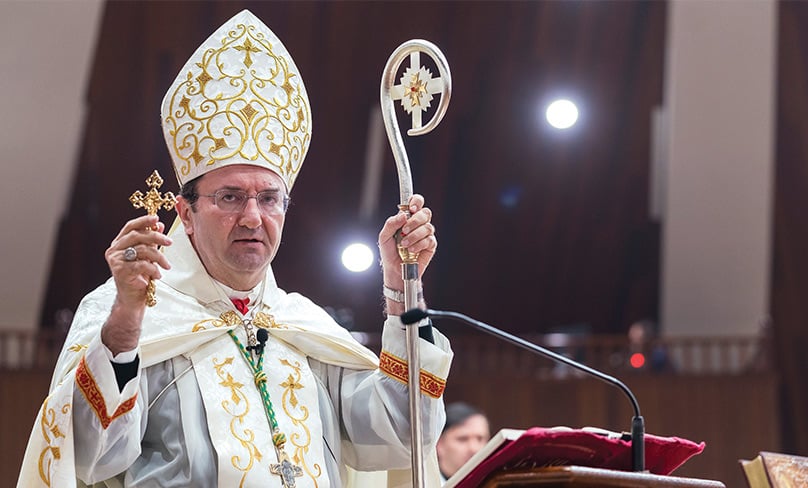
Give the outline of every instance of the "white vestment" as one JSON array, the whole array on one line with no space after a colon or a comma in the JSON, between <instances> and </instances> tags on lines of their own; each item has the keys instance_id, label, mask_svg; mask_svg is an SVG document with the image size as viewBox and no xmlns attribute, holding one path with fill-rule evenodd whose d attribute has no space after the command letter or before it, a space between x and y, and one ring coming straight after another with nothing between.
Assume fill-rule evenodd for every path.
<instances>
[{"instance_id":1,"label":"white vestment","mask_svg":"<svg viewBox=\"0 0 808 488\"><path fill-rule=\"evenodd\" d=\"M181 227L165 252L172 266L156 284L158 304L146 310L140 342L138 374L119 389L112 366L100 340L100 328L108 316L116 292L112 279L86 296L79 307L58 362L49 393L38 414L25 455L18 487L128 486L149 487L281 487L280 477L270 472L279 459L271 440L269 420L249 366L227 331L231 329L246 346L245 329L227 318L240 317L222 288L208 276ZM385 321L380 359L358 343L322 309L299 294L289 294L278 288L270 269L257 301L248 317L259 310L270 317L263 369L268 378L266 384L277 422L286 439L285 451L303 473L294 479L297 487L338 487L347 485L346 466L358 471L397 470L410 468L410 439L405 332L399 318L391 316ZM420 339L422 408L426 460L434 467L434 447L445 420L441 395L453 356L447 339L435 330L435 344ZM427 486L439 486L437 474L427 470ZM409 474L398 472L398 487Z\"/></svg>"}]
</instances>

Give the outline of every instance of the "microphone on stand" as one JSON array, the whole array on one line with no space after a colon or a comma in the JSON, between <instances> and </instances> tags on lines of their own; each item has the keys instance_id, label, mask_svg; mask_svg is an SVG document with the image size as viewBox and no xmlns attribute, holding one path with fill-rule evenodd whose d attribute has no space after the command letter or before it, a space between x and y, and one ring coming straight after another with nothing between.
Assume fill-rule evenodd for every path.
<instances>
[{"instance_id":1,"label":"microphone on stand","mask_svg":"<svg viewBox=\"0 0 808 488\"><path fill-rule=\"evenodd\" d=\"M644 439L645 431L644 420L640 412L639 404L630 389L621 381L611 376L557 353L510 334L485 323L456 312L427 309L426 310L415 308L403 313L400 318L405 325L409 325L428 317L438 318L442 317L455 319L468 324L475 328L527 350L540 355L565 364L584 372L622 390L628 397L634 410L631 431L632 465L633 471L640 472L645 471L645 452Z\"/></svg>"}]
</instances>

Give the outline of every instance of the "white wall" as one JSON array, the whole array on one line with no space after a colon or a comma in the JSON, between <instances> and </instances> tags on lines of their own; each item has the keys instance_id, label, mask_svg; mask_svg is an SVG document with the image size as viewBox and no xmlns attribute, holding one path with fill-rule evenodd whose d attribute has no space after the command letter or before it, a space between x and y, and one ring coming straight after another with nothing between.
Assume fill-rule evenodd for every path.
<instances>
[{"instance_id":1,"label":"white wall","mask_svg":"<svg viewBox=\"0 0 808 488\"><path fill-rule=\"evenodd\" d=\"M661 323L665 335L728 335L756 333L762 320L768 316L771 249L776 60L776 0L695 1L673 0L669 5L665 105L668 120L666 201L663 213L661 307Z\"/></svg>"},{"instance_id":2,"label":"white wall","mask_svg":"<svg viewBox=\"0 0 808 488\"><path fill-rule=\"evenodd\" d=\"M4 105L0 113L0 227L0 260L3 278L0 282L0 328L35 328L46 288L45 284L58 223L68 200L67 194L76 162L80 132L83 125L84 99L102 7L102 0L41 1L0 1L0 91Z\"/></svg>"}]
</instances>

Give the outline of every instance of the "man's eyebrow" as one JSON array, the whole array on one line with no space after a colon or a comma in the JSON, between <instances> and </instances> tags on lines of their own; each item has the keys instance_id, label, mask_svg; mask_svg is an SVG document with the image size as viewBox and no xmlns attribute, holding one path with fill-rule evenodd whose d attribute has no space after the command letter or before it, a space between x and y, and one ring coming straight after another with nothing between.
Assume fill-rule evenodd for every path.
<instances>
[{"instance_id":1,"label":"man's eyebrow","mask_svg":"<svg viewBox=\"0 0 808 488\"><path fill-rule=\"evenodd\" d=\"M224 190L230 190L241 191L246 193L248 191L243 188L239 186L231 185L226 185L221 187L215 191ZM274 186L272 187L266 188L258 191L258 193L270 192L277 193L281 193L284 191L278 186Z\"/></svg>"}]
</instances>

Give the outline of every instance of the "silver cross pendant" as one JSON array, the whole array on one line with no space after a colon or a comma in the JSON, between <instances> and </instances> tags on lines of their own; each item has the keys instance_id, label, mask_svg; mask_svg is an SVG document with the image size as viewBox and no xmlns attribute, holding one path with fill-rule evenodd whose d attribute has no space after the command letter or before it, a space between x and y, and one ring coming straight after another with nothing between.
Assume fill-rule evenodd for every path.
<instances>
[{"instance_id":1,"label":"silver cross pendant","mask_svg":"<svg viewBox=\"0 0 808 488\"><path fill-rule=\"evenodd\" d=\"M271 473L280 476L284 488L295 488L296 486L295 478L304 476L302 468L292 463L289 459L285 451L279 451L279 463L270 465L270 469Z\"/></svg>"}]
</instances>

